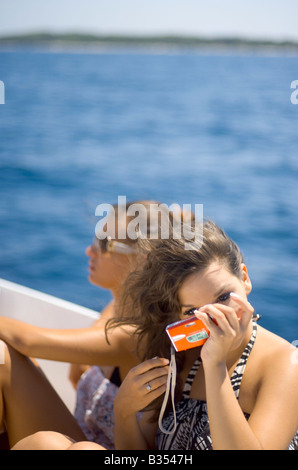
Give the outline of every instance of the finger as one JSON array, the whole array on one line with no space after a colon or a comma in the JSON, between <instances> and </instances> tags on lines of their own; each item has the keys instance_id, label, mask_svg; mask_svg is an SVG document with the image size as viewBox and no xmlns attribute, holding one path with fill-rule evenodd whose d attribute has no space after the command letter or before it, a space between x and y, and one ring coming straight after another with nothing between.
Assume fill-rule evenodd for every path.
<instances>
[{"instance_id":1,"label":"finger","mask_svg":"<svg viewBox=\"0 0 298 470\"><path fill-rule=\"evenodd\" d=\"M150 384L150 389L155 388L162 384L167 382L167 380L169 372L169 366L152 370L151 370L145 374L139 377L141 386L143 386L142 385L147 387L148 384ZM155 383L155 386L151 385Z\"/></svg>"},{"instance_id":2,"label":"finger","mask_svg":"<svg viewBox=\"0 0 298 470\"><path fill-rule=\"evenodd\" d=\"M166 375L158 377L151 379L143 385L148 393L152 393L152 391L155 391L161 388L165 389L166 387L168 376L169 375Z\"/></svg>"},{"instance_id":3,"label":"finger","mask_svg":"<svg viewBox=\"0 0 298 470\"><path fill-rule=\"evenodd\" d=\"M165 358L161 358L155 357L155 358L147 360L140 364L135 367L130 371L132 375L141 375L146 373L151 369L163 367L169 364L169 360Z\"/></svg>"},{"instance_id":4,"label":"finger","mask_svg":"<svg viewBox=\"0 0 298 470\"><path fill-rule=\"evenodd\" d=\"M226 331L230 326L225 314L218 308L213 305L214 304L210 304L203 307L198 311L203 312L210 316L211 318L212 324L209 320L209 323L210 329L216 332L217 330L218 329L214 328L215 325L223 331Z\"/></svg>"},{"instance_id":5,"label":"finger","mask_svg":"<svg viewBox=\"0 0 298 470\"><path fill-rule=\"evenodd\" d=\"M164 393L165 393L166 389L166 384L162 384L162 385L150 391L148 391L146 397L145 395L145 400L143 408L144 408Z\"/></svg>"},{"instance_id":6,"label":"finger","mask_svg":"<svg viewBox=\"0 0 298 470\"><path fill-rule=\"evenodd\" d=\"M253 307L248 301L246 298L243 298L238 295L234 293L230 294L232 300L240 306L241 310L240 318L240 322L242 326L247 324L251 319L255 311Z\"/></svg>"},{"instance_id":7,"label":"finger","mask_svg":"<svg viewBox=\"0 0 298 470\"><path fill-rule=\"evenodd\" d=\"M238 330L239 328L239 318L237 314L237 313L233 307L228 306L221 304L213 304L214 306L215 307L224 314L229 324L233 329Z\"/></svg>"},{"instance_id":8,"label":"finger","mask_svg":"<svg viewBox=\"0 0 298 470\"><path fill-rule=\"evenodd\" d=\"M200 320L202 321L202 322L209 331L211 332L213 328L217 326L207 313L206 313L201 310L198 310L194 312L196 317Z\"/></svg>"},{"instance_id":9,"label":"finger","mask_svg":"<svg viewBox=\"0 0 298 470\"><path fill-rule=\"evenodd\" d=\"M248 311L251 315L254 313L254 309L252 305L250 304L246 298L243 298L241 297L237 294L233 292L230 295L230 296L244 311Z\"/></svg>"}]
</instances>

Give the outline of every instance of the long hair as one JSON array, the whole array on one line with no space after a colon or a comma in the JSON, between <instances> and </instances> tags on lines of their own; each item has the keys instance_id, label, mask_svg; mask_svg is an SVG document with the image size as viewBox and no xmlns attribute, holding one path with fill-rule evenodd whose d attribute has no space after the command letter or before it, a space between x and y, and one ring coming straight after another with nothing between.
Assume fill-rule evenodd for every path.
<instances>
[{"instance_id":1,"label":"long hair","mask_svg":"<svg viewBox=\"0 0 298 470\"><path fill-rule=\"evenodd\" d=\"M170 359L170 342L165 331L167 325L180 319L181 308L179 297L179 290L188 276L204 270L214 261L218 261L237 277L241 279L242 274L241 267L243 257L237 245L214 222L208 221L203 224L203 238L197 244L197 248L193 242L191 250L186 249L187 241L181 238L177 239L171 237L166 240L159 240L154 243L143 242L143 248L147 253L138 269L130 274L124 283L121 301L116 308L116 316L107 323L106 329L107 339L110 328L123 325L133 325L137 341L137 352L141 361L158 356ZM185 353L181 352L176 355L177 370L178 374L175 395L175 402L181 398L182 385L178 375L184 364ZM149 405L145 410L155 410L152 421L156 420L163 396L161 396Z\"/></svg>"},{"instance_id":2,"label":"long hair","mask_svg":"<svg viewBox=\"0 0 298 470\"><path fill-rule=\"evenodd\" d=\"M158 240L153 243L149 241L143 241L143 249L148 252L140 264L139 268L130 274L123 285L123 293L120 301L116 308L116 316L107 323L107 335L110 328L121 325L134 325L138 340L140 360L145 360L157 356L169 358L170 350L170 344L165 330L167 325L178 320L180 315L181 309L179 298L179 291L186 278L192 274L204 270L214 261L218 261L237 277L242 278L241 265L243 261L243 257L237 245L213 221L208 221L203 224L203 239L197 242L197 249L194 242L191 250L186 249L186 242L181 236L178 240L172 237L166 240Z\"/></svg>"}]
</instances>

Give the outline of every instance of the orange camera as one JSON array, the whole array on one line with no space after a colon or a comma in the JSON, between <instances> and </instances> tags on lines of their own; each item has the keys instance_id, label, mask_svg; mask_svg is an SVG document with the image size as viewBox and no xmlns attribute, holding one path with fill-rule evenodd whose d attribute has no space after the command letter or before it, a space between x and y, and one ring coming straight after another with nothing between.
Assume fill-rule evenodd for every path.
<instances>
[{"instance_id":1,"label":"orange camera","mask_svg":"<svg viewBox=\"0 0 298 470\"><path fill-rule=\"evenodd\" d=\"M166 331L174 347L177 352L183 351L203 345L209 337L209 330L205 326L202 321L195 316L191 317L171 324L167 326Z\"/></svg>"}]
</instances>

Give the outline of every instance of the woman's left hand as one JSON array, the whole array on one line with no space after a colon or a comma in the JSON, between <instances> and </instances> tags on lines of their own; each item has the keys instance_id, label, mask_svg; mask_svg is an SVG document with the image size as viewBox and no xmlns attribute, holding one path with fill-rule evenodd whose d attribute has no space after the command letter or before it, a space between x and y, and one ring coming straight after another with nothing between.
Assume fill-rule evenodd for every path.
<instances>
[{"instance_id":1,"label":"woman's left hand","mask_svg":"<svg viewBox=\"0 0 298 470\"><path fill-rule=\"evenodd\" d=\"M166 387L169 367L169 360L165 358L159 358L157 357L146 361L131 369L123 381L114 401L114 410L119 415L127 417L135 414L147 406L166 391Z\"/></svg>"},{"instance_id":2,"label":"woman's left hand","mask_svg":"<svg viewBox=\"0 0 298 470\"><path fill-rule=\"evenodd\" d=\"M201 356L203 363L210 362L218 364L226 364L226 359L229 351L237 349L245 338L254 310L250 303L245 299L238 296L237 294L231 293L230 297L233 302L229 306L218 303L214 304L209 304L199 309L195 314L205 325L210 330L210 337L202 347Z\"/></svg>"}]
</instances>

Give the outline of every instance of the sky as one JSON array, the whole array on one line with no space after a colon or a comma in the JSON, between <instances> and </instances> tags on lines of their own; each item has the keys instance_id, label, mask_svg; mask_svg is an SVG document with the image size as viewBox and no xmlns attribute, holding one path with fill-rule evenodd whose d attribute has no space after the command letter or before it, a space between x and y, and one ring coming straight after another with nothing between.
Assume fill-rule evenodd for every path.
<instances>
[{"instance_id":1,"label":"sky","mask_svg":"<svg viewBox=\"0 0 298 470\"><path fill-rule=\"evenodd\" d=\"M213 37L224 36L237 36L258 39L289 40L298 40L298 0L0 0L0 36L37 31L62 32L76 31L85 33L106 34L175 34Z\"/></svg>"}]
</instances>

